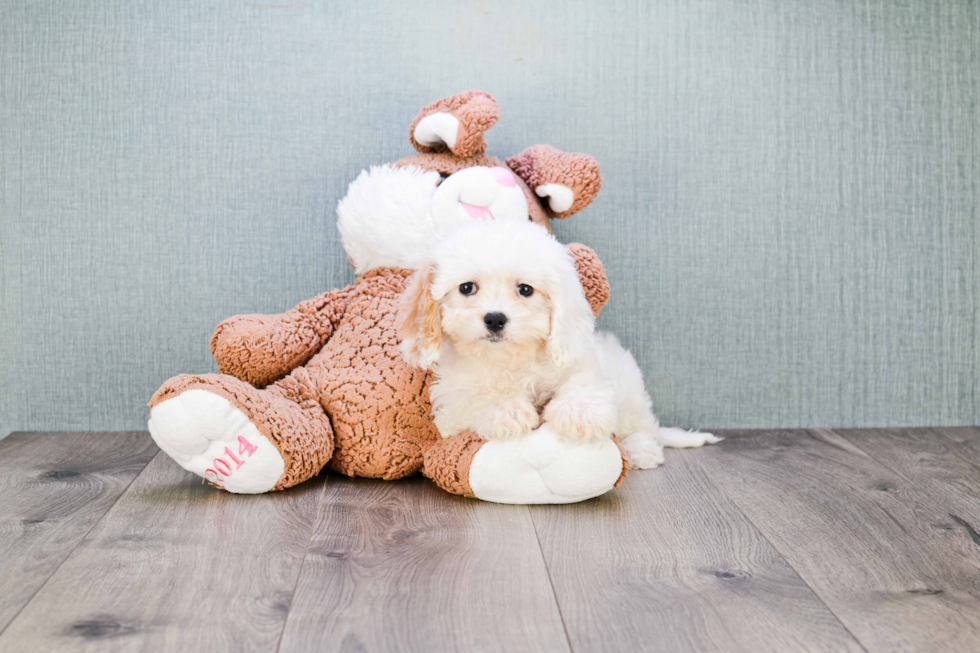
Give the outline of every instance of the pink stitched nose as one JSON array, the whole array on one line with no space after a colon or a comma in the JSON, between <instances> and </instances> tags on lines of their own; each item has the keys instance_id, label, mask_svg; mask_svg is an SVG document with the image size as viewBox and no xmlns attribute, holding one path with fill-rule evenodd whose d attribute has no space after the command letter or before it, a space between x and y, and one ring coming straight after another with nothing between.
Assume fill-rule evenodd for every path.
<instances>
[{"instance_id":1,"label":"pink stitched nose","mask_svg":"<svg viewBox=\"0 0 980 653\"><path fill-rule=\"evenodd\" d=\"M513 187L517 184L511 171L505 168L497 166L490 168L490 172L498 183L507 187Z\"/></svg>"}]
</instances>

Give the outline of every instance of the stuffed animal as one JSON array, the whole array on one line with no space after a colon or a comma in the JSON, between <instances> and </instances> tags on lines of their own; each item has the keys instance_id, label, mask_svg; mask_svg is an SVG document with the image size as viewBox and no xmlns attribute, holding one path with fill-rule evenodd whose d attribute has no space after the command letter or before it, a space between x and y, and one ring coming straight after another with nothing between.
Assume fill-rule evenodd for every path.
<instances>
[{"instance_id":1,"label":"stuffed animal","mask_svg":"<svg viewBox=\"0 0 980 653\"><path fill-rule=\"evenodd\" d=\"M615 440L577 443L558 438L545 424L520 440L486 442L470 431L442 440L432 422L429 399L430 373L406 365L400 356L396 317L400 293L433 244L460 226L475 220L530 220L550 229L549 218L566 218L586 207L600 190L601 178L596 160L582 154L568 154L540 144L504 161L486 155L484 133L500 117L497 103L486 92L470 91L427 105L410 126L410 141L420 153L361 173L338 205L338 227L350 261L359 276L352 286L324 293L280 315L238 315L218 324L210 344L221 373L177 376L165 382L150 400L149 429L156 443L182 467L233 493L257 493L288 488L314 476L325 467L350 476L398 479L421 471L450 493L507 503L559 503L583 500L608 491L625 477L629 464ZM593 251L583 245L570 245L583 286L596 315L609 297L605 271Z\"/></svg>"}]
</instances>

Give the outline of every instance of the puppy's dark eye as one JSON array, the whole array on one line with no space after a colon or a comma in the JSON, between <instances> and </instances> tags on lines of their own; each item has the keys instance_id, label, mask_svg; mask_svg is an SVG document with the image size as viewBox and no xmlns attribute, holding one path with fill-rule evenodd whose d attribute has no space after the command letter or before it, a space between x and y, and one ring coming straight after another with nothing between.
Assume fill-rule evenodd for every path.
<instances>
[{"instance_id":1,"label":"puppy's dark eye","mask_svg":"<svg viewBox=\"0 0 980 653\"><path fill-rule=\"evenodd\" d=\"M469 296L475 294L477 291L477 285L472 282L465 282L459 286L459 290L462 295Z\"/></svg>"},{"instance_id":2,"label":"puppy's dark eye","mask_svg":"<svg viewBox=\"0 0 980 653\"><path fill-rule=\"evenodd\" d=\"M534 290L532 287L526 284L520 284L518 287L518 291L521 296L525 297L529 297L533 294Z\"/></svg>"}]
</instances>

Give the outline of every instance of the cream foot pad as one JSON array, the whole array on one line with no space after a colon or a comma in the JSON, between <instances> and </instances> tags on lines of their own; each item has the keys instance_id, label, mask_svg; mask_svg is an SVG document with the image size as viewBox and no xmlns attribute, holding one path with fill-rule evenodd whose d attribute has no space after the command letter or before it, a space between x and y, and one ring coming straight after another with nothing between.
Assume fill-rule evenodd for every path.
<instances>
[{"instance_id":1,"label":"cream foot pad","mask_svg":"<svg viewBox=\"0 0 980 653\"><path fill-rule=\"evenodd\" d=\"M152 407L148 426L151 434L159 447L185 469L214 483L230 492L247 494L267 492L275 486L284 472L284 460L274 445L258 431L245 414L222 396L200 389L192 389Z\"/></svg>"},{"instance_id":2,"label":"cream foot pad","mask_svg":"<svg viewBox=\"0 0 980 653\"><path fill-rule=\"evenodd\" d=\"M545 424L527 436L519 439L490 441L483 445L473 458L469 474L469 484L476 497L485 501L513 504L553 504L578 502L600 495L612 489L622 473L623 461L619 449L611 439L581 443L559 437Z\"/></svg>"}]
</instances>

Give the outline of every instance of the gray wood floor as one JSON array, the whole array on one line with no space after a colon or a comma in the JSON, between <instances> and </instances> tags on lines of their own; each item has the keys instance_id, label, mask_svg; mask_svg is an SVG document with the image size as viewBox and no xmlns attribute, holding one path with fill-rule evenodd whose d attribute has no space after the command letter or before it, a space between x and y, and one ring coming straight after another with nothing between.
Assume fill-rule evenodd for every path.
<instances>
[{"instance_id":1,"label":"gray wood floor","mask_svg":"<svg viewBox=\"0 0 980 653\"><path fill-rule=\"evenodd\" d=\"M0 651L576 651L980 651L980 428L733 432L719 445L700 450L669 451L665 468L632 473L622 487L596 500L569 506L502 506L449 496L422 478L390 483L325 475L289 491L259 496L233 496L203 485L158 451L146 433L16 433L0 442Z\"/></svg>"}]
</instances>

